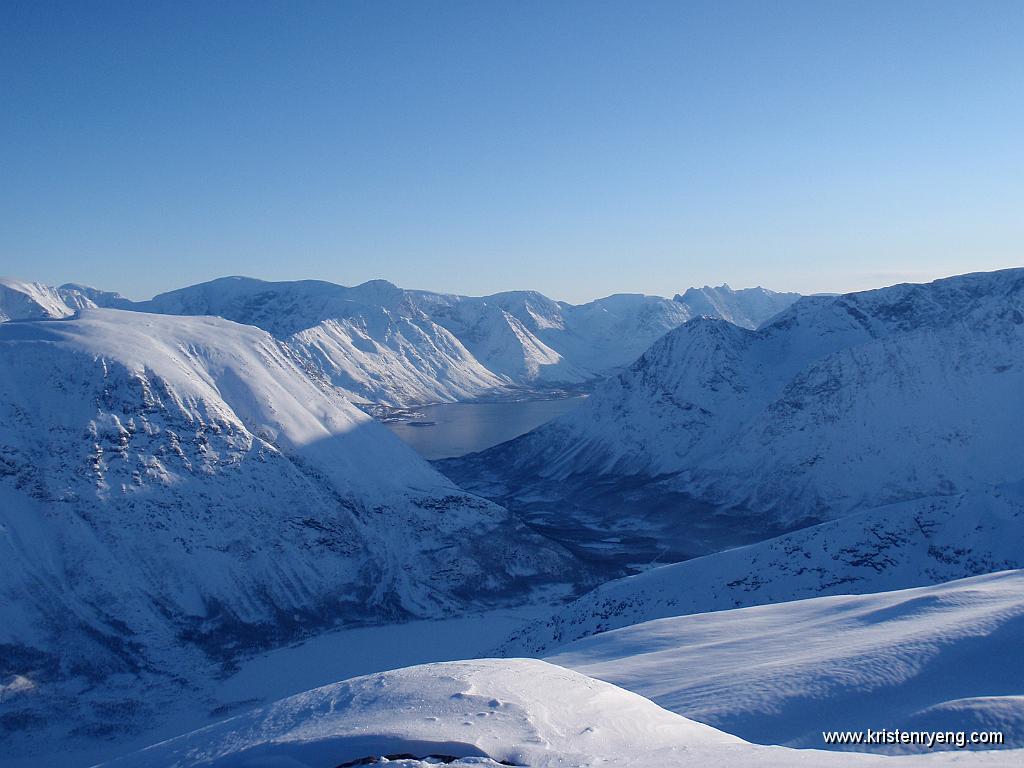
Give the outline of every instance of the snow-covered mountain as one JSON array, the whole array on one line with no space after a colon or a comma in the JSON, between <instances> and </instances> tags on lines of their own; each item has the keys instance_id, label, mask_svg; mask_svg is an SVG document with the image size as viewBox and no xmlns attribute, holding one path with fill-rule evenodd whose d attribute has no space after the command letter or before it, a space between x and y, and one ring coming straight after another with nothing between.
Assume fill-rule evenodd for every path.
<instances>
[{"instance_id":1,"label":"snow-covered mountain","mask_svg":"<svg viewBox=\"0 0 1024 768\"><path fill-rule=\"evenodd\" d=\"M288 766L292 768L342 768L373 763L418 768L444 763L462 768L510 765L537 768L588 768L592 766L686 768L788 768L792 766L917 768L952 765L1011 766L1021 759L1021 751L891 757L757 746L660 708L650 700L613 685L543 661L519 659L430 664L361 677L311 690L106 764L110 768L223 768L245 766Z\"/></svg>"},{"instance_id":2,"label":"snow-covered mountain","mask_svg":"<svg viewBox=\"0 0 1024 768\"><path fill-rule=\"evenodd\" d=\"M801 297L795 293L778 293L758 287L734 291L727 284L717 287L690 288L682 295L677 294L673 299L688 306L692 317L718 317L741 327L754 330L787 308Z\"/></svg>"},{"instance_id":3,"label":"snow-covered mountain","mask_svg":"<svg viewBox=\"0 0 1024 768\"><path fill-rule=\"evenodd\" d=\"M1018 458L1024 448L1024 269L953 277L925 285L905 285L843 296L803 298L756 332L719 320L697 319L667 334L622 374L605 382L582 406L520 438L476 455L439 464L455 482L524 511L552 530L584 529L575 539L585 543L585 534L662 540L675 559L742 543L735 534L759 528L763 535L900 501L983 490L1024 477Z\"/></svg>"},{"instance_id":4,"label":"snow-covered mountain","mask_svg":"<svg viewBox=\"0 0 1024 768\"><path fill-rule=\"evenodd\" d=\"M880 730L960 732L1002 731L1006 747L1024 747L1023 660L1018 652L1024 641L1024 572L1017 569L923 588L858 596L839 596L649 621L598 635L559 649L546 660L637 692L671 711L759 743L809 748L852 748L824 743L822 732ZM859 749L875 752L959 750L958 745L860 745Z\"/></svg>"},{"instance_id":5,"label":"snow-covered mountain","mask_svg":"<svg viewBox=\"0 0 1024 768\"><path fill-rule=\"evenodd\" d=\"M26 282L0 277L0 322L43 319L56 319L70 316L74 312L65 302L57 289L37 282Z\"/></svg>"},{"instance_id":6,"label":"snow-covered mountain","mask_svg":"<svg viewBox=\"0 0 1024 768\"><path fill-rule=\"evenodd\" d=\"M89 287L70 283L55 287L35 282L27 282L0 277L0 322L45 319L60 319L72 316L77 309L104 307L130 309L134 303L117 293L104 291Z\"/></svg>"},{"instance_id":7,"label":"snow-covered mountain","mask_svg":"<svg viewBox=\"0 0 1024 768\"><path fill-rule=\"evenodd\" d=\"M632 362L660 336L696 315L684 296L675 300L639 295L616 295L578 306L555 301L533 291L506 292L482 298L401 289L381 279L350 288L317 281L269 283L236 276L167 293L139 305L143 310L178 314L211 314L260 327L287 341L322 366L335 383L359 398L385 404L464 399L509 388L576 385L605 375ZM718 317L722 309L746 325L765 314L764 306L786 306L798 297L794 294L776 294L763 289L735 292L724 286L701 293L701 308Z\"/></svg>"},{"instance_id":8,"label":"snow-covered mountain","mask_svg":"<svg viewBox=\"0 0 1024 768\"><path fill-rule=\"evenodd\" d=\"M95 308L131 309L135 303L116 292L105 291L91 287L72 283L66 283L57 288L57 292L65 304L73 310Z\"/></svg>"},{"instance_id":9,"label":"snow-covered mountain","mask_svg":"<svg viewBox=\"0 0 1024 768\"><path fill-rule=\"evenodd\" d=\"M508 292L485 297L469 297L401 289L381 279L350 288L321 281L267 282L241 277L228 277L162 294L147 302L131 302L116 294L70 284L57 289L26 285L29 303L45 300L53 316L66 316L77 308L106 307L175 315L212 315L265 329L321 370L355 401L396 406L468 399L534 388L576 386L603 376L634 361L659 337L699 313L686 299L621 294L577 306L555 301L533 291ZM778 294L758 288L735 292L723 285L695 294L700 313L727 314L737 322L752 327L768 308L793 302L796 294Z\"/></svg>"},{"instance_id":10,"label":"snow-covered mountain","mask_svg":"<svg viewBox=\"0 0 1024 768\"><path fill-rule=\"evenodd\" d=\"M514 633L499 649L502 655L537 655L581 638L650 620L831 595L872 593L933 584L1007 569L1024 568L1024 483L995 489L914 500L876 508L751 545L656 568L605 584Z\"/></svg>"},{"instance_id":11,"label":"snow-covered mountain","mask_svg":"<svg viewBox=\"0 0 1024 768\"><path fill-rule=\"evenodd\" d=\"M6 743L33 744L39 728L48 728L46 739L118 735L159 716L163 701L195 687L214 664L339 623L349 625L438 616L522 598L534 584L573 579L579 570L566 553L533 533L498 506L457 489L391 434L348 402L295 352L262 330L220 319L85 308L75 319L0 324L0 686L0 721Z\"/></svg>"}]
</instances>

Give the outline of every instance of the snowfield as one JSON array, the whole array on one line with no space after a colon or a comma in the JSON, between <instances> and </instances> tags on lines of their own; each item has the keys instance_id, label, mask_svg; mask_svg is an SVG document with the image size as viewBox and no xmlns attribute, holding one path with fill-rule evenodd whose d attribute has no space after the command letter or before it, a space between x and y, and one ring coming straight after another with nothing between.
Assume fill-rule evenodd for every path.
<instances>
[{"instance_id":1,"label":"snowfield","mask_svg":"<svg viewBox=\"0 0 1024 768\"><path fill-rule=\"evenodd\" d=\"M556 650L547 660L640 693L669 710L756 742L823 749L822 731L880 729L962 731L1003 730L1007 746L1024 747L1024 657L1024 571L1016 570L971 578L930 587L857 596L839 596L655 620L596 635ZM928 751L924 746L906 746L907 751ZM875 746L877 753L894 747Z\"/></svg>"},{"instance_id":2,"label":"snowfield","mask_svg":"<svg viewBox=\"0 0 1024 768\"><path fill-rule=\"evenodd\" d=\"M894 758L757 746L660 708L647 699L613 685L543 661L518 659L439 663L366 676L319 688L105 764L109 768L333 768L375 756L404 754L423 759L434 754L462 759L454 765L513 765L534 768L581 768L592 766L690 766L694 768L748 766L780 768L792 766L888 766L892 768L957 765L1009 766L1018 764L1022 753L939 754ZM388 764L418 766L428 762L411 759Z\"/></svg>"}]
</instances>

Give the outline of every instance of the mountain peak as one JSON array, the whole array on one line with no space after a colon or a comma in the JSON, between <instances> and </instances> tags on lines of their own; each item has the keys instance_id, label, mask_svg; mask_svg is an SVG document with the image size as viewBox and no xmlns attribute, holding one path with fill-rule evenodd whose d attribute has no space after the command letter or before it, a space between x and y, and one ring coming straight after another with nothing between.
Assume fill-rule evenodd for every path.
<instances>
[{"instance_id":1,"label":"mountain peak","mask_svg":"<svg viewBox=\"0 0 1024 768\"><path fill-rule=\"evenodd\" d=\"M42 283L21 281L11 278L0 277L0 322L22 320L60 319L71 316L75 311L66 305L56 289Z\"/></svg>"}]
</instances>

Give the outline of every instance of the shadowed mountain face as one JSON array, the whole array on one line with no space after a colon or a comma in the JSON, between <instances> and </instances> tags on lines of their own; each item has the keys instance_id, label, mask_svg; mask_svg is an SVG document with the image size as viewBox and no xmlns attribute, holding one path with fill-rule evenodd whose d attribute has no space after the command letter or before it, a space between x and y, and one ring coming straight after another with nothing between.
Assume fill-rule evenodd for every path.
<instances>
[{"instance_id":1,"label":"shadowed mountain face","mask_svg":"<svg viewBox=\"0 0 1024 768\"><path fill-rule=\"evenodd\" d=\"M156 715L167 689L187 689L233 658L337 624L354 625L442 615L524 599L534 585L575 580L582 573L567 553L526 529L503 509L457 488L305 366L303 359L265 331L215 318L187 318L87 308L76 319L0 324L0 673L5 686L11 678L31 681L33 694L0 701L0 722L5 737L32 739L33 728L61 721L96 736L129 731Z\"/></svg>"},{"instance_id":2,"label":"shadowed mountain face","mask_svg":"<svg viewBox=\"0 0 1024 768\"><path fill-rule=\"evenodd\" d=\"M622 374L605 382L580 408L516 440L475 455L438 463L455 482L523 512L531 523L593 553L645 561L659 545L675 560L791 528L905 500L961 493L1021 479L1020 457L1024 442L1024 270L1008 270L840 296L803 298L756 332L720 320L696 319L667 334Z\"/></svg>"},{"instance_id":3,"label":"shadowed mountain face","mask_svg":"<svg viewBox=\"0 0 1024 768\"><path fill-rule=\"evenodd\" d=\"M0 319L62 317L79 308L106 307L176 315L213 315L264 329L283 342L357 402L397 405L464 400L485 396L504 396L525 390L578 387L635 361L659 336L700 314L725 317L750 329L797 298L797 294L779 294L759 288L734 292L726 286L690 291L674 300L631 294L614 295L579 306L556 302L534 291L509 292L479 298L401 289L383 280L373 281L351 288L321 281L267 282L241 277L230 277L166 293L145 302L131 302L116 294L70 284L57 289L11 281L10 309L5 313L0 302Z\"/></svg>"},{"instance_id":4,"label":"shadowed mountain face","mask_svg":"<svg viewBox=\"0 0 1024 768\"><path fill-rule=\"evenodd\" d=\"M926 498L887 505L800 530L770 540L648 570L641 574L609 582L517 631L499 649L501 655L516 656L542 654L577 639L650 620L833 595L863 594L927 585L1024 566L1024 482L989 490Z\"/></svg>"}]
</instances>

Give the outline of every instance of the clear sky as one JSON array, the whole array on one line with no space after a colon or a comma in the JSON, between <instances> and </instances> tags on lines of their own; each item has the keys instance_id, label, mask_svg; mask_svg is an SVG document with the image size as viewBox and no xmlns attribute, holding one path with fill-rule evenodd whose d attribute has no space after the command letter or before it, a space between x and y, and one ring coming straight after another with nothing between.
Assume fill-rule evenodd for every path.
<instances>
[{"instance_id":1,"label":"clear sky","mask_svg":"<svg viewBox=\"0 0 1024 768\"><path fill-rule=\"evenodd\" d=\"M843 291L1024 263L1024 1L618 2L140 2L3 0L0 11L0 274L52 283L82 281L138 298L229 273L274 279L321 278L349 285L381 276L402 286L475 294L530 287L571 302L616 292L671 293L706 283L803 291Z\"/></svg>"}]
</instances>

